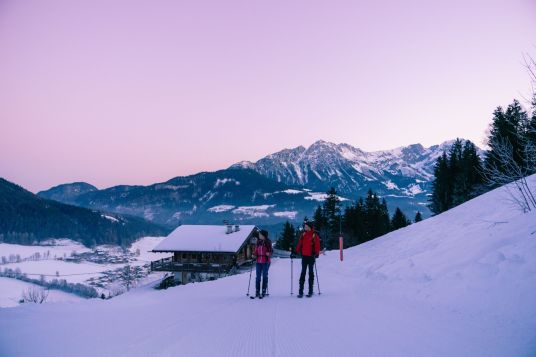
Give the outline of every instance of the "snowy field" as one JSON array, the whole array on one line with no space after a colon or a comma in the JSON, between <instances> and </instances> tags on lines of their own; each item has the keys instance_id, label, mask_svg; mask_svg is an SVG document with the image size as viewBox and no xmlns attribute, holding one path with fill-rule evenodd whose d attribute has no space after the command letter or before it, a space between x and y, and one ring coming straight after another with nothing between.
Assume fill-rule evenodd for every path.
<instances>
[{"instance_id":1,"label":"snowy field","mask_svg":"<svg viewBox=\"0 0 536 357\"><path fill-rule=\"evenodd\" d=\"M158 292L147 285L110 300L87 300L74 304L23 305L13 309L0 309L0 320L6 328L0 329L0 355L7 356L351 356L536 356L536 212L522 214L512 206L504 190L495 190L445 213L391 233L368 243L346 250L344 262L339 261L338 252L329 252L317 261L322 294L300 299L289 295L291 260L274 260L270 273L270 298L252 301L246 297L248 273L209 282L189 284ZM295 290L299 261L294 261ZM531 178L532 185L536 187L536 176Z\"/></svg>"},{"instance_id":2,"label":"snowy field","mask_svg":"<svg viewBox=\"0 0 536 357\"><path fill-rule=\"evenodd\" d=\"M114 264L110 263L100 264L89 261L74 262L62 259L71 257L72 252L77 254L91 252L92 250L74 241L67 239L49 241L47 245L28 246L0 243L0 255L7 258L11 255L18 255L22 261L0 265L0 270L11 269L18 269L29 277L35 279L40 279L42 274L44 281L50 281L54 279L64 279L69 283L81 283L89 286L89 279L96 279L102 276L103 272L117 269L122 267L126 264ZM155 260L169 256L169 254L158 253L151 253L150 250L164 239L163 237L144 237L133 243L129 250L133 255L134 260L130 262L130 266L141 266ZM0 307L12 307L14 301L18 301L25 286L32 284L9 278L1 278L0 283L0 288L2 299L0 299ZM122 254L121 249L115 246L97 246L97 250L102 251L111 256L118 256ZM161 277L162 273L155 273L140 282L142 285L148 281L156 280ZM58 301L53 296L57 290L51 290L48 301ZM41 255L39 260L31 260L37 252ZM63 293L62 294L72 296L72 300L81 300L75 295ZM97 289L99 293L103 292L107 295L106 289ZM114 284L113 289L117 289L118 284Z\"/></svg>"},{"instance_id":3,"label":"snowy field","mask_svg":"<svg viewBox=\"0 0 536 357\"><path fill-rule=\"evenodd\" d=\"M18 306L23 291L26 291L30 288L42 289L37 285L9 278L0 277L0 307L13 307ZM66 293L58 290L54 290L50 289L47 299L47 303L54 302L78 302L84 299L73 294Z\"/></svg>"},{"instance_id":4,"label":"snowy field","mask_svg":"<svg viewBox=\"0 0 536 357\"><path fill-rule=\"evenodd\" d=\"M66 256L70 256L72 252L82 253L90 251L90 249L77 242L67 239L60 239L56 240L50 240L41 245L32 245L32 246L4 243L0 243L0 257L5 257L7 258L11 255L19 255L21 259L29 258L38 252L43 257L48 251L50 258L60 258Z\"/></svg>"}]
</instances>

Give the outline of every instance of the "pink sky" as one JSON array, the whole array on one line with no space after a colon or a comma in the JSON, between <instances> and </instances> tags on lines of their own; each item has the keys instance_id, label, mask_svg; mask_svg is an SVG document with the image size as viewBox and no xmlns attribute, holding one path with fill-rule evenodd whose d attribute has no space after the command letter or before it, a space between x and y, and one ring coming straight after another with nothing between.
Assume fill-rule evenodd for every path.
<instances>
[{"instance_id":1,"label":"pink sky","mask_svg":"<svg viewBox=\"0 0 536 357\"><path fill-rule=\"evenodd\" d=\"M494 108L529 94L529 78L522 64L523 52L536 56L536 6L532 0L397 1L239 1L231 0L177 1L36 1L0 0L0 175L35 192L64 182L85 181L102 188L118 184L150 184L177 176L224 168L240 160L255 160L284 148L310 144L319 139L352 144L365 150L387 149L419 142L427 146L458 137L468 138L481 145Z\"/></svg>"}]
</instances>

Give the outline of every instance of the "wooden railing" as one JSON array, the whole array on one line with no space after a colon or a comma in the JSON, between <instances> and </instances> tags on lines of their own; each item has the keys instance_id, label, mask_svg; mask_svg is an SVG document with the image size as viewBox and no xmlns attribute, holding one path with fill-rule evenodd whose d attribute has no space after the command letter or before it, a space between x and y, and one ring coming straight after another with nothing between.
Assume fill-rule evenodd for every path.
<instances>
[{"instance_id":1,"label":"wooden railing","mask_svg":"<svg viewBox=\"0 0 536 357\"><path fill-rule=\"evenodd\" d=\"M226 273L231 270L232 266L231 264L223 264L201 263L186 263L174 262L171 257L151 262L151 271L166 271L189 272L195 272L218 273Z\"/></svg>"}]
</instances>

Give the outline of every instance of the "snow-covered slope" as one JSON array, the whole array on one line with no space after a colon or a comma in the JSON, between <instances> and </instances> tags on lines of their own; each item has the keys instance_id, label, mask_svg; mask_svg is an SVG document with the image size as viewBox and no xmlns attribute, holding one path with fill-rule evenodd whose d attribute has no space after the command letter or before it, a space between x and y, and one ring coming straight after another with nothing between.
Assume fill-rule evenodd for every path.
<instances>
[{"instance_id":1,"label":"snow-covered slope","mask_svg":"<svg viewBox=\"0 0 536 357\"><path fill-rule=\"evenodd\" d=\"M344 262L338 261L338 252L329 252L317 262L322 294L309 299L297 299L289 295L291 260L275 260L270 271L270 297L262 301L246 299L248 273L205 283L193 284L157 291L148 286L107 301L92 300L68 305L26 306L0 310L0 320L5 327L0 330L0 355L13 356L49 355L54 356L322 356L535 356L536 349L536 212L523 214L513 207L504 189L497 189L447 212L346 251ZM294 264L294 289L297 283L298 260ZM531 186L536 187L536 175L530 178Z\"/></svg>"},{"instance_id":2,"label":"snow-covered slope","mask_svg":"<svg viewBox=\"0 0 536 357\"><path fill-rule=\"evenodd\" d=\"M23 293L29 289L33 288L38 289L43 289L35 284L33 284L9 278L0 277L0 307L13 307L18 306ZM57 302L78 302L84 299L74 294L67 293L57 290L49 290L46 303ZM0 352L2 349L0 346Z\"/></svg>"}]
</instances>

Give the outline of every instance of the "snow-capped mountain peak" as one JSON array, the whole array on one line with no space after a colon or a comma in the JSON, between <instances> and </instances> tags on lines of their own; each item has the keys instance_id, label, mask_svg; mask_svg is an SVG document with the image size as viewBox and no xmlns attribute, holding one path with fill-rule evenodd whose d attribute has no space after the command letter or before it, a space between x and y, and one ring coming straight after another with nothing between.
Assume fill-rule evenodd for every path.
<instances>
[{"instance_id":1,"label":"snow-capped mountain peak","mask_svg":"<svg viewBox=\"0 0 536 357\"><path fill-rule=\"evenodd\" d=\"M254 163L248 162L242 162L232 166L252 169L265 176L285 184L306 186L318 190L325 190L332 186L336 188L340 193L353 195L359 192L371 182L383 183L382 187L390 191L398 191L394 188L410 190L406 192L425 192L424 186L415 191L415 186L431 180L433 173L433 168L437 159L444 151L448 151L454 142L453 140L427 148L420 144L414 144L387 150L368 152L346 143L338 144L322 140L318 140L306 148L302 146L291 149L285 149L267 156Z\"/></svg>"}]
</instances>

